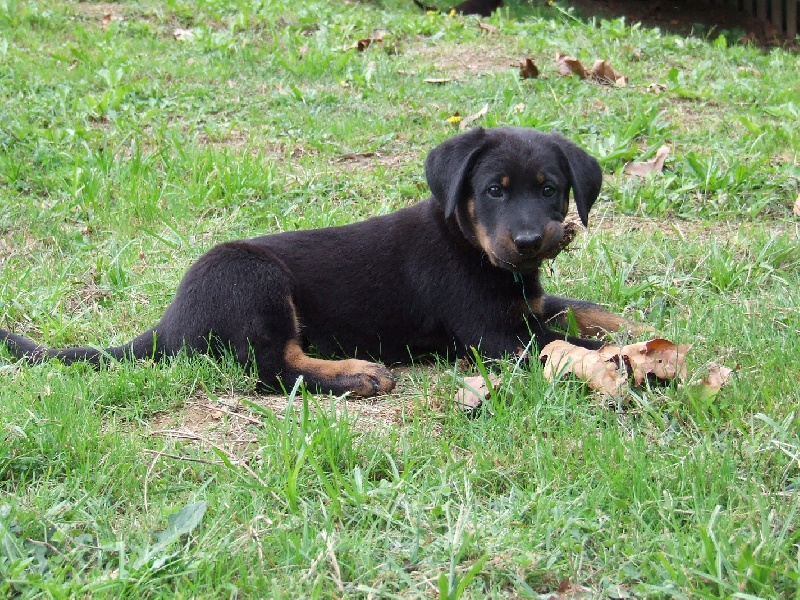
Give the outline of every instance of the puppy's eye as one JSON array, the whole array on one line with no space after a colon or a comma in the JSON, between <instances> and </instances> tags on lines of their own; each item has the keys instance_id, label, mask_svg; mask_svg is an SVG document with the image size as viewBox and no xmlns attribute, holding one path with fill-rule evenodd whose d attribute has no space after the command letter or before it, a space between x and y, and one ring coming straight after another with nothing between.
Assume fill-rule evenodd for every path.
<instances>
[{"instance_id":1,"label":"puppy's eye","mask_svg":"<svg viewBox=\"0 0 800 600\"><path fill-rule=\"evenodd\" d=\"M556 192L557 191L555 187L551 185L545 185L544 187L543 185L541 192L543 196L548 197L552 197Z\"/></svg>"},{"instance_id":2,"label":"puppy's eye","mask_svg":"<svg viewBox=\"0 0 800 600\"><path fill-rule=\"evenodd\" d=\"M499 185L495 184L490 186L487 190L488 195L493 198L501 198L504 194L502 187Z\"/></svg>"}]
</instances>

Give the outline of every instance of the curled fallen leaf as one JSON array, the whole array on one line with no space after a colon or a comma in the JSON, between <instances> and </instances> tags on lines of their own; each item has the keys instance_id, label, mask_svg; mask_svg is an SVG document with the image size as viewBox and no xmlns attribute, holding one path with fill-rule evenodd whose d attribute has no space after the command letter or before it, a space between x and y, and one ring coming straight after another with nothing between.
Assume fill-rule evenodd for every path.
<instances>
[{"instance_id":1,"label":"curled fallen leaf","mask_svg":"<svg viewBox=\"0 0 800 600\"><path fill-rule=\"evenodd\" d=\"M526 58L519 63L520 77L523 79L527 79L538 78L539 74L539 70L531 58Z\"/></svg>"},{"instance_id":2,"label":"curled fallen leaf","mask_svg":"<svg viewBox=\"0 0 800 600\"><path fill-rule=\"evenodd\" d=\"M556 52L556 64L559 74L566 77L574 75L578 75L582 79L586 79L588 75L587 71L580 61L561 52Z\"/></svg>"},{"instance_id":3,"label":"curled fallen leaf","mask_svg":"<svg viewBox=\"0 0 800 600\"><path fill-rule=\"evenodd\" d=\"M465 410L471 410L479 407L492 391L486 381L481 375L464 378L462 387L457 390L454 398L454 402ZM489 375L489 383L492 387L496 387L500 382L499 376L494 375Z\"/></svg>"},{"instance_id":4,"label":"curled fallen leaf","mask_svg":"<svg viewBox=\"0 0 800 600\"><path fill-rule=\"evenodd\" d=\"M478 22L478 26L481 30L485 31L490 34L497 34L499 30L498 29L497 27L487 23L482 22Z\"/></svg>"},{"instance_id":5,"label":"curled fallen leaf","mask_svg":"<svg viewBox=\"0 0 800 600\"><path fill-rule=\"evenodd\" d=\"M793 211L796 216L800 217L800 195L798 195L798 196L794 203L793 207Z\"/></svg>"},{"instance_id":6,"label":"curled fallen leaf","mask_svg":"<svg viewBox=\"0 0 800 600\"><path fill-rule=\"evenodd\" d=\"M485 104L479 111L473 114L463 118L461 120L459 123L459 129L463 130L466 129L469 124L485 116L488 112L488 104Z\"/></svg>"},{"instance_id":7,"label":"curled fallen leaf","mask_svg":"<svg viewBox=\"0 0 800 600\"><path fill-rule=\"evenodd\" d=\"M619 396L626 386L631 373L634 385L642 385L650 375L664 381L686 377L685 356L692 345L677 345L667 340L658 338L644 342L622 346L607 345L598 350L590 350L559 339L543 347L539 357L544 363L544 376L551 381L564 374L571 374L585 381L591 389L613 396Z\"/></svg>"},{"instance_id":8,"label":"curled fallen leaf","mask_svg":"<svg viewBox=\"0 0 800 600\"><path fill-rule=\"evenodd\" d=\"M652 375L659 379L667 381L676 378L685 379L686 375L685 355L692 346L688 344L677 345L665 339L658 338L649 341L623 346L620 350L619 354L624 357L625 361L631 368L635 385L640 385L647 379L648 375Z\"/></svg>"},{"instance_id":9,"label":"curled fallen leaf","mask_svg":"<svg viewBox=\"0 0 800 600\"><path fill-rule=\"evenodd\" d=\"M669 156L670 150L668 146L664 145L658 149L654 157L647 161L641 162L630 162L626 164L623 170L625 174L643 177L651 173L658 173L662 171L667 157Z\"/></svg>"},{"instance_id":10,"label":"curled fallen leaf","mask_svg":"<svg viewBox=\"0 0 800 600\"><path fill-rule=\"evenodd\" d=\"M591 389L613 396L619 396L627 381L627 373L613 360L614 356L603 355L598 351L576 346L564 340L556 340L546 345L540 353L540 357L544 362L544 375L550 382L563 375L570 373L585 381Z\"/></svg>"},{"instance_id":11,"label":"curled fallen leaf","mask_svg":"<svg viewBox=\"0 0 800 600\"><path fill-rule=\"evenodd\" d=\"M451 81L451 79L447 78L427 78L423 80L426 83L433 84L437 84L439 85L447 83Z\"/></svg>"},{"instance_id":12,"label":"curled fallen leaf","mask_svg":"<svg viewBox=\"0 0 800 600\"><path fill-rule=\"evenodd\" d=\"M593 79L601 83L607 83L622 87L626 86L628 82L628 78L620 73L614 70L609 63L601 59L597 59L590 70L590 74Z\"/></svg>"}]
</instances>

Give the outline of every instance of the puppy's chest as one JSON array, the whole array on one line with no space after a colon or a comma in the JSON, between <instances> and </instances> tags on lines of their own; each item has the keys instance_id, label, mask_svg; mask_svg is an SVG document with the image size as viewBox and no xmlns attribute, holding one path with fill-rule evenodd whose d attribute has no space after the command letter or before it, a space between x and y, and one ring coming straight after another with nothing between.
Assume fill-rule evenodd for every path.
<instances>
[{"instance_id":1,"label":"puppy's chest","mask_svg":"<svg viewBox=\"0 0 800 600\"><path fill-rule=\"evenodd\" d=\"M509 303L507 313L512 320L524 320L529 318L533 315L541 315L543 311L543 300L541 296L530 297L520 294L520 296L512 299Z\"/></svg>"},{"instance_id":2,"label":"puppy's chest","mask_svg":"<svg viewBox=\"0 0 800 600\"><path fill-rule=\"evenodd\" d=\"M538 315L542 313L543 305L543 298L541 290L538 285L527 286L516 280L511 283L505 282L501 285L477 286L465 304L464 311L471 314L474 319L490 323L494 322L496 327L502 324L517 324L528 319L534 314Z\"/></svg>"}]
</instances>

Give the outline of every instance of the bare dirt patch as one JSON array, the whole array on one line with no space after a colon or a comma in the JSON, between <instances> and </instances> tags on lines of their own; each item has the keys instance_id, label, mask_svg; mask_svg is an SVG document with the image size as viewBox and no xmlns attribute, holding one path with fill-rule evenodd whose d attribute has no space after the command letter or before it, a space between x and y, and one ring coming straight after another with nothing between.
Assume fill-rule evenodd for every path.
<instances>
[{"instance_id":1,"label":"bare dirt patch","mask_svg":"<svg viewBox=\"0 0 800 600\"><path fill-rule=\"evenodd\" d=\"M201 392L188 400L183 410L158 414L150 422L147 435L196 443L204 450L215 448L232 457L245 457L256 447L258 429L269 426L263 412L270 412L278 419L285 419L289 410L297 414L302 408L302 400L296 397L290 410L288 395L230 395L211 397ZM312 414L332 409L336 419L347 418L351 429L364 435L373 432L380 433L403 427L416 414L442 411L444 406L438 401L423 397L403 375L409 372L406 367L394 371L402 377L395 393L368 399L353 397L333 398L318 394L308 408ZM438 434L438 426L433 428Z\"/></svg>"},{"instance_id":2,"label":"bare dirt patch","mask_svg":"<svg viewBox=\"0 0 800 600\"><path fill-rule=\"evenodd\" d=\"M651 233L659 230L667 239L683 241L694 239L728 239L742 228L746 230L750 227L763 229L776 236L799 235L800 223L784 220L777 220L754 222L743 220L711 221L704 220L662 219L614 214L610 210L592 214L588 234L599 232L611 233L624 237L633 232Z\"/></svg>"},{"instance_id":3,"label":"bare dirt patch","mask_svg":"<svg viewBox=\"0 0 800 600\"><path fill-rule=\"evenodd\" d=\"M346 172L358 170L371 170L379 167L388 170L394 170L412 163L417 164L421 161L417 152L377 152L349 153L341 154L332 158L332 163L335 169Z\"/></svg>"},{"instance_id":4,"label":"bare dirt patch","mask_svg":"<svg viewBox=\"0 0 800 600\"><path fill-rule=\"evenodd\" d=\"M408 56L413 57L416 64L431 64L443 77L456 79L463 75L471 75L483 73L492 73L512 68L518 69L519 57L512 57L499 51L500 45L475 44L458 46L442 44L435 46L419 46L408 52Z\"/></svg>"},{"instance_id":5,"label":"bare dirt patch","mask_svg":"<svg viewBox=\"0 0 800 600\"><path fill-rule=\"evenodd\" d=\"M110 14L117 15L124 13L126 7L118 3L102 2L79 2L73 5L74 11L79 14L91 19L96 19L101 22L105 16Z\"/></svg>"}]
</instances>

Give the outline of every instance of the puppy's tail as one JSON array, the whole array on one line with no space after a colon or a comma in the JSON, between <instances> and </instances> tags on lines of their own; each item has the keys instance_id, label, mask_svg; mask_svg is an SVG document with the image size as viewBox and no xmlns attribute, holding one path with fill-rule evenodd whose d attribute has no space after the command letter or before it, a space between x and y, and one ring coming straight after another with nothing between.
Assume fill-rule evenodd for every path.
<instances>
[{"instance_id":1,"label":"puppy's tail","mask_svg":"<svg viewBox=\"0 0 800 600\"><path fill-rule=\"evenodd\" d=\"M152 358L156 360L162 356L163 348L158 342L156 328L151 328L127 344L105 349L89 347L77 347L54 349L39 345L29 338L0 329L0 340L13 355L31 364L39 364L51 359L58 359L66 364L83 361L98 367L105 360L117 360L143 358Z\"/></svg>"}]
</instances>

